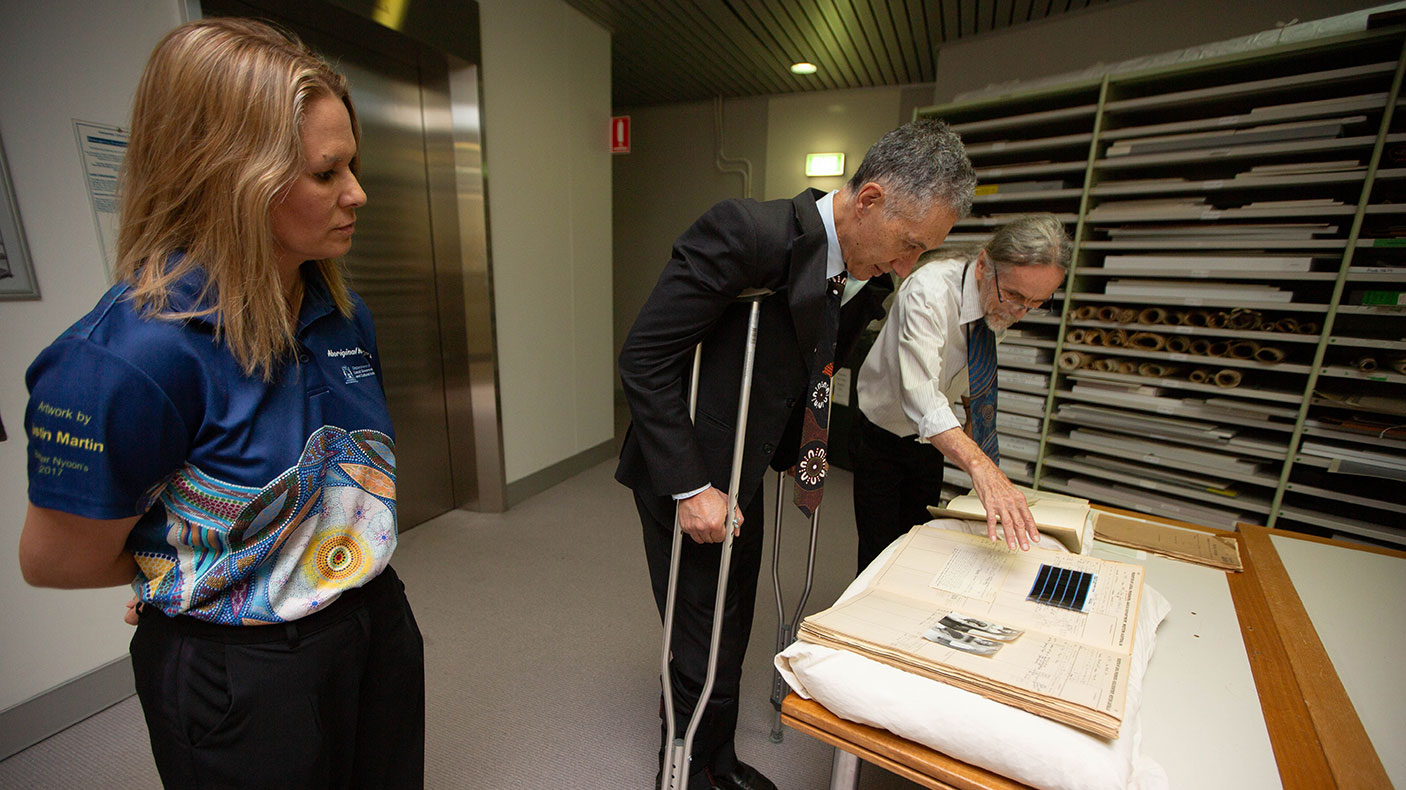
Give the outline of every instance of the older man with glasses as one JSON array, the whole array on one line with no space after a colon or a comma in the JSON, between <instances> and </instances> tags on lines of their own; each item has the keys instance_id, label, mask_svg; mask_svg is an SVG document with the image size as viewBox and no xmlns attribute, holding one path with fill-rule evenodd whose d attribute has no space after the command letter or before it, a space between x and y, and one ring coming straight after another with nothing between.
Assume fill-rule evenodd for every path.
<instances>
[{"instance_id":1,"label":"older man with glasses","mask_svg":"<svg viewBox=\"0 0 1406 790\"><path fill-rule=\"evenodd\" d=\"M944 456L970 475L975 491L988 512L988 535L995 541L999 522L1008 546L1025 550L1039 537L1024 498L1000 469L996 433L995 346L1003 332L1026 315L1042 310L1066 276L1072 245L1059 220L1049 213L1019 217L998 230L987 244L969 253L929 260L903 281L885 322L858 375L858 410L851 439L854 474L854 503L859 542L858 567L861 572L889 543L929 518L925 508L940 501ZM960 401L967 407L964 428L952 405Z\"/></svg>"}]
</instances>

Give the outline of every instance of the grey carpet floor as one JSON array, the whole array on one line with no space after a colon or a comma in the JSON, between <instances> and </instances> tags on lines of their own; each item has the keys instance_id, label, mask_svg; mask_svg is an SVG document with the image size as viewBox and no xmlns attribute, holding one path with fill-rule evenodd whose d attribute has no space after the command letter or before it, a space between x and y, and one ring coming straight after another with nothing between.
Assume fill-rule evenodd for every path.
<instances>
[{"instance_id":1,"label":"grey carpet floor","mask_svg":"<svg viewBox=\"0 0 1406 790\"><path fill-rule=\"evenodd\" d=\"M404 580L426 642L427 700L426 785L431 788L558 790L647 790L656 772L659 624L650 591L631 493L612 480L613 461L593 468L499 515L452 511L405 533L392 563ZM0 763L0 788L158 788L138 703L132 697ZM743 679L743 699L737 739L739 753L786 790L827 787L832 749L805 735L788 729L779 745L768 740L774 713L768 699L776 634L775 605L770 587L772 508L769 504L766 545L756 618ZM837 468L826 490L816 580L807 611L816 611L834 600L853 576L855 551L850 474ZM803 576L809 524L788 504L781 555L787 608L794 608ZM918 786L868 765L859 785L866 790L903 790ZM776 483L770 475L766 486L769 503Z\"/></svg>"}]
</instances>

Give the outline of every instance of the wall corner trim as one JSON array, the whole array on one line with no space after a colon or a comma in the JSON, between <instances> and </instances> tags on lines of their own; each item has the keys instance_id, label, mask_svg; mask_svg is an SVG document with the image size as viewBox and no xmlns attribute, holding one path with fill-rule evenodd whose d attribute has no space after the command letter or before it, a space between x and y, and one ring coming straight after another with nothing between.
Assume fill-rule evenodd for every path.
<instances>
[{"instance_id":1,"label":"wall corner trim","mask_svg":"<svg viewBox=\"0 0 1406 790\"><path fill-rule=\"evenodd\" d=\"M130 656L124 655L0 712L0 760L5 759L135 694L134 676Z\"/></svg>"},{"instance_id":2,"label":"wall corner trim","mask_svg":"<svg viewBox=\"0 0 1406 790\"><path fill-rule=\"evenodd\" d=\"M596 465L616 456L618 445L617 441L613 438L522 478L507 485L507 507L511 508L525 500Z\"/></svg>"}]
</instances>

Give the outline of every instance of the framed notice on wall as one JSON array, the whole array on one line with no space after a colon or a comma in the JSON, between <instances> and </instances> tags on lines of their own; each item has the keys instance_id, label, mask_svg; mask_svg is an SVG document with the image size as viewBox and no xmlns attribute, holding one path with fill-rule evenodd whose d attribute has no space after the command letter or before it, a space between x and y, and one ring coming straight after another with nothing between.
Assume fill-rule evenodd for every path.
<instances>
[{"instance_id":1,"label":"framed notice on wall","mask_svg":"<svg viewBox=\"0 0 1406 790\"><path fill-rule=\"evenodd\" d=\"M117 190L118 177L128 144L128 131L119 127L74 119L74 126L100 247L109 277L115 264L117 249L118 217Z\"/></svg>"},{"instance_id":2,"label":"framed notice on wall","mask_svg":"<svg viewBox=\"0 0 1406 790\"><path fill-rule=\"evenodd\" d=\"M21 224L14 192L3 147L3 141L0 141L0 299L37 299L39 294Z\"/></svg>"}]
</instances>

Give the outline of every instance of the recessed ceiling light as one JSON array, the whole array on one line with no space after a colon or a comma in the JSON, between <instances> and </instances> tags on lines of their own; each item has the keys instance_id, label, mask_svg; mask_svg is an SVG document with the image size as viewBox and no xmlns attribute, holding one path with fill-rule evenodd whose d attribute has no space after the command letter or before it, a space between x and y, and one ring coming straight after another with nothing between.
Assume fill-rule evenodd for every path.
<instances>
[{"instance_id":1,"label":"recessed ceiling light","mask_svg":"<svg viewBox=\"0 0 1406 790\"><path fill-rule=\"evenodd\" d=\"M806 75L815 74L818 70L816 65L812 63L803 61L795 63L790 66L790 71L795 74L802 75Z\"/></svg>"}]
</instances>

